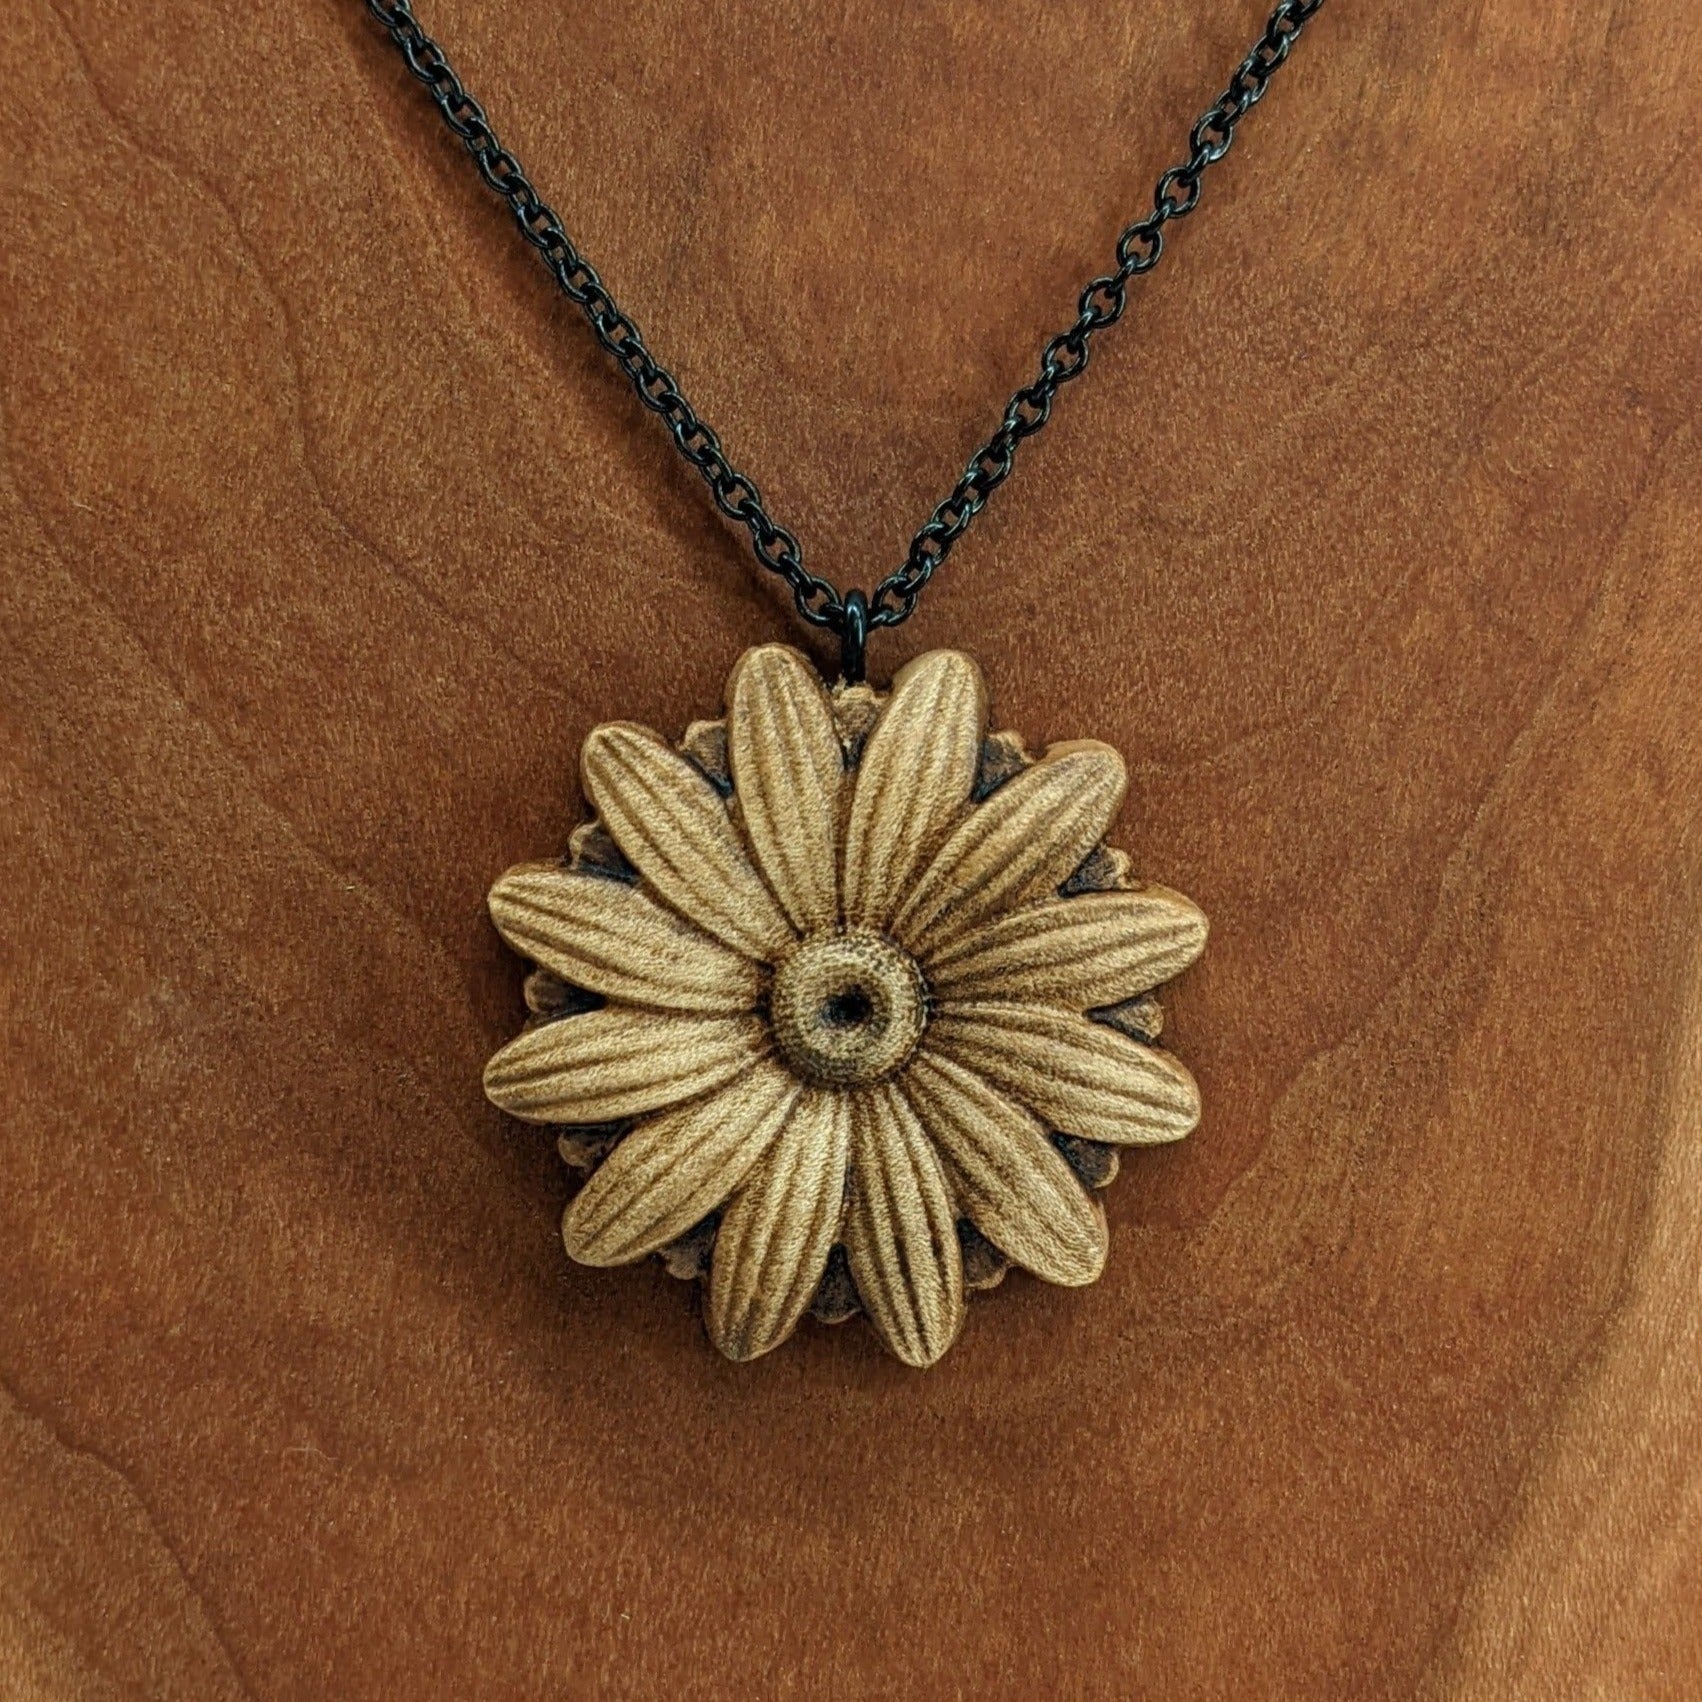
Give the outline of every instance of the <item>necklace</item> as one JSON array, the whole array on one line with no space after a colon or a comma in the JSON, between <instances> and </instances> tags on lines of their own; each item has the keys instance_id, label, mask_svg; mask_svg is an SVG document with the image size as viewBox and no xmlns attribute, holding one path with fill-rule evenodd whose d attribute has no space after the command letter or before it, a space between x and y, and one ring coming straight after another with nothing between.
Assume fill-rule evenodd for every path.
<instances>
[{"instance_id":1,"label":"necklace","mask_svg":"<svg viewBox=\"0 0 1702 1702\"><path fill-rule=\"evenodd\" d=\"M745 528L760 566L786 581L802 620L838 635L841 674L830 686L796 649L771 644L746 652L728 679L725 718L694 723L676 743L629 722L594 728L581 755L592 819L573 834L565 857L511 868L489 894L496 929L533 966L524 983L530 1021L485 1070L488 1097L520 1120L555 1127L563 1160L588 1176L563 1218L566 1251L586 1265L624 1265L658 1253L674 1275L702 1281L708 1335L728 1358L754 1359L787 1339L808 1311L827 1323L865 1314L888 1349L910 1365L933 1364L959 1335L970 1291L994 1287L1013 1264L1048 1282L1081 1287L1101 1275L1109 1247L1100 1191L1116 1173L1120 1149L1178 1140L1197 1125L1200 1097L1190 1072L1161 1046L1159 990L1203 950L1206 918L1180 893L1133 880L1126 855L1103 844L1126 788L1121 756L1094 740L1055 744L1037 755L990 724L983 676L966 655L936 650L907 664L883 693L865 680L869 635L902 622L1068 384L1086 370L1093 336L1122 317L1129 283L1159 264L1167 224L1194 211L1206 169L1219 160L1323 0L1279 0L1254 46L1189 133L1189 158L1158 177L1151 210L1121 233L1114 269L1082 290L1076 321L1044 346L1036 379L1013 394L998 425L874 592L840 591L805 567L800 547L692 407L507 149L407 0L365 0L490 186L728 518Z\"/></svg>"}]
</instances>

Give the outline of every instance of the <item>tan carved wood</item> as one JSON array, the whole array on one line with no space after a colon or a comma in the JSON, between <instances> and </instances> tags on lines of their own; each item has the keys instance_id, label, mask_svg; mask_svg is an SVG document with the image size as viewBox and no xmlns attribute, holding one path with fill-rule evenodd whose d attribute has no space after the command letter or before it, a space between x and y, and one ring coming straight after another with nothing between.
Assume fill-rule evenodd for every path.
<instances>
[{"instance_id":1,"label":"tan carved wood","mask_svg":"<svg viewBox=\"0 0 1702 1702\"><path fill-rule=\"evenodd\" d=\"M894 1355L917 1367L937 1361L964 1325L966 1290L995 1285L1010 1262L1058 1285L1093 1283L1107 1260L1107 1226L1093 1189L1111 1179L1116 1147L1174 1141L1195 1126L1200 1106L1192 1075L1159 1045L1155 988L1189 964L1206 942L1205 916L1177 892L1130 882L1125 858L1100 844L1125 792L1123 760L1098 742L1057 744L1033 760L1011 734L988 736L985 685L973 661L954 651L929 652L902 670L888 695L863 685L828 690L797 651L772 644L746 653L729 680L726 722L697 724L679 748L631 723L597 727L582 753L586 793L598 813L562 862L517 866L489 894L495 926L536 968L527 983L534 1021L491 1060L484 1082L492 1101L529 1122L570 1125L562 1155L593 1173L563 1219L566 1250L585 1265L620 1265L659 1253L676 1273L705 1278L708 1334L728 1358L751 1359L781 1344L810 1309L833 1322L862 1309Z\"/></svg>"}]
</instances>

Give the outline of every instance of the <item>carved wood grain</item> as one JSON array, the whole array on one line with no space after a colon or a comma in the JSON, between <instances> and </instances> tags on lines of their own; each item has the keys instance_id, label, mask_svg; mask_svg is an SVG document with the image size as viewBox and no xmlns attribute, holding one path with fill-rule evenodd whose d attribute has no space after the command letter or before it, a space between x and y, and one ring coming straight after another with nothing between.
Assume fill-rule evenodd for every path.
<instances>
[{"instance_id":1,"label":"carved wood grain","mask_svg":"<svg viewBox=\"0 0 1702 1702\"><path fill-rule=\"evenodd\" d=\"M1130 755L1130 795L1110 838L1212 915L1213 948L1166 1013L1209 1108L1199 1131L1108 1192L1112 1261L1087 1298L1014 1277L922 1387L860 1333L805 1326L784 1356L736 1368L703 1351L690 1291L662 1272L575 1270L560 1258L561 1161L483 1103L479 1066L521 1016L512 964L482 914L489 881L578 820L573 754L611 716L671 729L715 710L727 666L789 619L500 221L352 2L269 8L20 0L0 17L5 89L0 820L7 1119L0 1205L0 1691L32 1697L703 1695L1690 1697L1701 1686L1702 1416L1697 1350L1699 652L1702 120L1688 92L1702 21L1688 1L1528 0L1328 8L1119 330L875 669L947 643L976 652L1004 717L1040 742L1089 732ZM587 249L827 575L867 583L927 509L1257 24L1240 6L492 7L433 0L431 16Z\"/></svg>"}]
</instances>

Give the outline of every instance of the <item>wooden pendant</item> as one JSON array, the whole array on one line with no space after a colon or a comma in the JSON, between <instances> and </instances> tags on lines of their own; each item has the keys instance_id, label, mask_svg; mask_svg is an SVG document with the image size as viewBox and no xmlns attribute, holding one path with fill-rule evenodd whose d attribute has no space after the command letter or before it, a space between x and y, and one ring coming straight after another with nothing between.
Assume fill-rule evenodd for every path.
<instances>
[{"instance_id":1,"label":"wooden pendant","mask_svg":"<svg viewBox=\"0 0 1702 1702\"><path fill-rule=\"evenodd\" d=\"M526 985L533 1021L486 1069L489 1098L520 1119L559 1126L563 1158L591 1174L564 1216L564 1242L574 1260L606 1267L661 1253L675 1274L704 1280L707 1331L724 1355L748 1360L781 1344L808 1311L834 1322L864 1311L890 1351L912 1366L936 1362L961 1330L967 1290L994 1286L1013 1263L1054 1284L1088 1285L1105 1266L1108 1233L1096 1191L1115 1174L1118 1148L1177 1140L1196 1125L1200 1103L1192 1076L1156 1043L1162 1018L1152 991L1195 959L1207 938L1204 914L1179 893L1130 881L1126 858L1101 843L1125 792L1123 760L1099 742L1055 744L1035 759L1012 734L988 735L984 681L967 656L933 651L903 669L886 695L860 684L828 690L797 651L770 645L745 653L729 681L726 720L694 724L678 747L630 722L597 727L585 743L582 774L597 818L575 833L566 859L512 868L489 895L495 926L536 967Z\"/></svg>"}]
</instances>

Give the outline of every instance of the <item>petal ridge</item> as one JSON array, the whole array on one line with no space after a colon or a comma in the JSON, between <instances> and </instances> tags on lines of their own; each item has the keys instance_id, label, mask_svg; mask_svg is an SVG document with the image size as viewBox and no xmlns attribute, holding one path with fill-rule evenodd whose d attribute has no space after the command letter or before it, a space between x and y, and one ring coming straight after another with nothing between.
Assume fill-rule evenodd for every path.
<instances>
[{"instance_id":1,"label":"petal ridge","mask_svg":"<svg viewBox=\"0 0 1702 1702\"><path fill-rule=\"evenodd\" d=\"M610 1006L537 1024L503 1047L492 1057L484 1073L485 1091L494 1104L520 1119L533 1122L588 1124L613 1121L665 1108L724 1085L755 1064L768 1048L767 1033L759 1018L663 1014L622 1006Z\"/></svg>"},{"instance_id":2,"label":"petal ridge","mask_svg":"<svg viewBox=\"0 0 1702 1702\"><path fill-rule=\"evenodd\" d=\"M736 797L757 867L795 929L803 935L833 925L838 915L837 833L839 792L844 772L844 757L827 694L806 658L788 646L766 645L745 652L729 681L728 751Z\"/></svg>"},{"instance_id":3,"label":"petal ridge","mask_svg":"<svg viewBox=\"0 0 1702 1702\"><path fill-rule=\"evenodd\" d=\"M1206 943L1207 925L1203 912L1183 896L1156 886L1134 891L1099 892L1036 902L955 936L929 957L929 984L944 998L1006 998L1058 1004L1078 1012L1108 1006L1148 991L1173 978L1197 958Z\"/></svg>"},{"instance_id":4,"label":"petal ridge","mask_svg":"<svg viewBox=\"0 0 1702 1702\"><path fill-rule=\"evenodd\" d=\"M609 723L595 728L585 741L581 762L587 793L620 850L660 900L709 934L757 961L766 961L790 942L794 934L751 862L724 800L702 771L653 732L634 723Z\"/></svg>"},{"instance_id":5,"label":"petal ridge","mask_svg":"<svg viewBox=\"0 0 1702 1702\"><path fill-rule=\"evenodd\" d=\"M929 1048L997 1084L1057 1132L1111 1144L1155 1144L1182 1138L1198 1123L1199 1091L1189 1071L1171 1055L1079 1014L1041 1005L983 1001L944 1003L927 1031Z\"/></svg>"},{"instance_id":6,"label":"petal ridge","mask_svg":"<svg viewBox=\"0 0 1702 1702\"><path fill-rule=\"evenodd\" d=\"M853 1277L869 1318L893 1352L911 1366L933 1365L947 1350L963 1325L965 1305L961 1250L956 1231L956 1211L942 1166L907 1098L890 1082L861 1091L853 1101L853 1184L845 1224L845 1242Z\"/></svg>"},{"instance_id":7,"label":"petal ridge","mask_svg":"<svg viewBox=\"0 0 1702 1702\"><path fill-rule=\"evenodd\" d=\"M709 1014L732 1014L753 1009L762 989L756 964L658 904L638 887L597 874L579 873L556 864L529 864L510 869L492 886L488 902L494 924L508 945L568 982L618 1002Z\"/></svg>"},{"instance_id":8,"label":"petal ridge","mask_svg":"<svg viewBox=\"0 0 1702 1702\"><path fill-rule=\"evenodd\" d=\"M1000 913L1054 894L1105 835L1121 802L1127 778L1119 753L1096 740L1053 744L1039 760L1004 783L962 821L926 869L897 914L893 926L900 942L923 955L990 921Z\"/></svg>"},{"instance_id":9,"label":"petal ridge","mask_svg":"<svg viewBox=\"0 0 1702 1702\"><path fill-rule=\"evenodd\" d=\"M844 910L848 925L885 929L918 872L964 812L974 785L987 711L984 681L974 662L957 651L933 651L903 667L863 747L844 832Z\"/></svg>"},{"instance_id":10,"label":"petal ridge","mask_svg":"<svg viewBox=\"0 0 1702 1702\"><path fill-rule=\"evenodd\" d=\"M577 1262L593 1265L627 1264L671 1243L718 1207L764 1157L783 1125L801 1089L785 1070L769 1061L749 1071L740 1081L653 1117L635 1127L613 1149L567 1208L562 1227L564 1245Z\"/></svg>"},{"instance_id":11,"label":"petal ridge","mask_svg":"<svg viewBox=\"0 0 1702 1702\"><path fill-rule=\"evenodd\" d=\"M784 1128L727 1211L717 1235L704 1315L712 1340L726 1357L745 1361L769 1352L791 1334L814 1297L841 1223L850 1143L850 1108L845 1093L806 1089L794 1104Z\"/></svg>"},{"instance_id":12,"label":"petal ridge","mask_svg":"<svg viewBox=\"0 0 1702 1702\"><path fill-rule=\"evenodd\" d=\"M1008 1258L1049 1282L1071 1286L1090 1284L1102 1273L1109 1243L1103 1209L1084 1186L1033 1115L950 1058L923 1053L902 1079L902 1087L923 1126L954 1166L965 1214Z\"/></svg>"}]
</instances>

